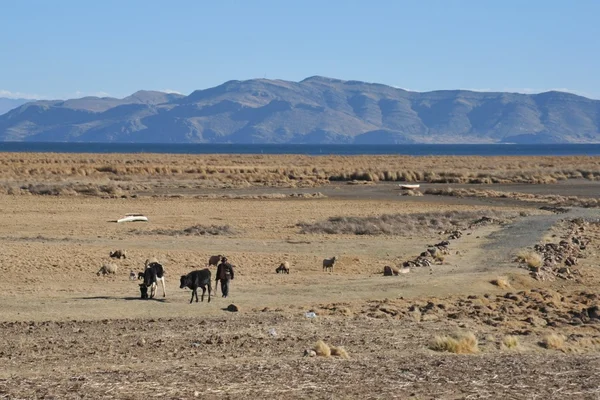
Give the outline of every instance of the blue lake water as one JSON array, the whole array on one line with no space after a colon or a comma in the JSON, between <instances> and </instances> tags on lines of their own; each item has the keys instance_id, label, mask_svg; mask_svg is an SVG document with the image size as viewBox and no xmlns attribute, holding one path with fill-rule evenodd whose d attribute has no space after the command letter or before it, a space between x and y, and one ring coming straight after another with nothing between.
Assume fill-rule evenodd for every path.
<instances>
[{"instance_id":1,"label":"blue lake water","mask_svg":"<svg viewBox=\"0 0 600 400\"><path fill-rule=\"evenodd\" d=\"M0 152L31 152L66 153L151 153L174 154L293 154L316 155L407 155L418 156L439 155L484 156L498 156L551 155L556 156L579 155L600 156L600 144L542 144L528 145L506 144L452 144L444 145L422 144L400 145L341 145L327 144L323 145L303 144L162 144L153 143L149 144L125 143L72 143L12 142L0 142Z\"/></svg>"}]
</instances>

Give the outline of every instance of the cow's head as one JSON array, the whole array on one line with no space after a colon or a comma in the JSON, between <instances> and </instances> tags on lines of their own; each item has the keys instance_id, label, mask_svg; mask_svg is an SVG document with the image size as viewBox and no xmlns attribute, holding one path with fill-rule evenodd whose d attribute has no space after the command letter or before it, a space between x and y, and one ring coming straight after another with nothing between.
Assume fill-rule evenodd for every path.
<instances>
[{"instance_id":1,"label":"cow's head","mask_svg":"<svg viewBox=\"0 0 600 400\"><path fill-rule=\"evenodd\" d=\"M146 285L144 284L139 284L141 295L141 299L148 299L148 289Z\"/></svg>"},{"instance_id":2,"label":"cow's head","mask_svg":"<svg viewBox=\"0 0 600 400\"><path fill-rule=\"evenodd\" d=\"M180 279L180 289L182 289L186 287L188 282L188 277L186 275L182 275Z\"/></svg>"}]
</instances>

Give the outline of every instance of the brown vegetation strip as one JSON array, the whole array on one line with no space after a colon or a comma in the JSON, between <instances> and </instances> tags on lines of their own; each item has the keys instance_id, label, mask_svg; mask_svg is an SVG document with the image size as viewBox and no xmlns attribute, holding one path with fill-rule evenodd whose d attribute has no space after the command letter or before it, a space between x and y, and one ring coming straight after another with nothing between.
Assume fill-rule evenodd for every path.
<instances>
[{"instance_id":1,"label":"brown vegetation strip","mask_svg":"<svg viewBox=\"0 0 600 400\"><path fill-rule=\"evenodd\" d=\"M195 225L181 230L157 229L148 231L133 229L131 233L143 235L157 235L180 236L196 236L213 235L211 236L222 235L229 236L237 233L238 232L228 225L212 225L208 226L200 225Z\"/></svg>"},{"instance_id":2,"label":"brown vegetation strip","mask_svg":"<svg viewBox=\"0 0 600 400\"><path fill-rule=\"evenodd\" d=\"M600 199L594 198L583 198L575 196L548 195L532 194L516 192L507 192L491 190L456 188L431 188L424 191L425 194L446 196L463 197L498 198L509 198L523 201L542 202L552 204L556 206L573 206L589 208L594 207L600 207Z\"/></svg>"},{"instance_id":3,"label":"brown vegetation strip","mask_svg":"<svg viewBox=\"0 0 600 400\"><path fill-rule=\"evenodd\" d=\"M360 217L332 217L325 221L320 221L312 223L304 222L297 224L303 234L321 233L330 234L373 235L401 235L428 234L441 231L464 229L485 216L492 216L498 219L502 218L506 219L515 216L510 213L493 210L488 210L484 212L460 211L451 211L439 213L393 214L386 214L378 216Z\"/></svg>"},{"instance_id":4,"label":"brown vegetation strip","mask_svg":"<svg viewBox=\"0 0 600 400\"><path fill-rule=\"evenodd\" d=\"M44 183L53 194L79 194L100 195L93 190L87 193L69 185L98 185L98 191L103 193L102 185L129 193L158 187L187 188L212 188L262 186L285 187L314 187L333 181L376 181L452 183L549 183L569 179L584 179L595 180L600 178L600 158L579 156L567 157L455 157L447 156L425 157L395 156L315 156L293 155L238 155L232 156L212 155L130 154L56 154L34 153L0 153L0 192L19 194L47 194L48 190L35 186Z\"/></svg>"}]
</instances>

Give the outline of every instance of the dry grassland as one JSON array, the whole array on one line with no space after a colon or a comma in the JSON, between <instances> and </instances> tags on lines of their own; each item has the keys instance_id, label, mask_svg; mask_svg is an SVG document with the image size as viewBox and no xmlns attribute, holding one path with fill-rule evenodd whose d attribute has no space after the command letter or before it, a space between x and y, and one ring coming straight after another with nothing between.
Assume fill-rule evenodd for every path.
<instances>
[{"instance_id":1,"label":"dry grassland","mask_svg":"<svg viewBox=\"0 0 600 400\"><path fill-rule=\"evenodd\" d=\"M74 154L1 153L0 158L0 189L5 193L15 194L24 192L33 194L115 196L162 189L222 188L259 186L280 187L312 187L335 181L377 181L448 183L530 183L539 184L571 179L600 179L600 161L598 157L450 157L370 156L234 155Z\"/></svg>"},{"instance_id":2,"label":"dry grassland","mask_svg":"<svg viewBox=\"0 0 600 400\"><path fill-rule=\"evenodd\" d=\"M4 270L0 282L0 398L108 399L269 398L277 399L386 398L429 399L487 398L596 398L600 393L600 297L596 290L600 280L600 219L595 209L574 208L559 214L518 198L499 198L489 203L454 197L400 197L383 183L332 188L329 182L342 179L444 182L551 182L573 178L597 180L600 159L589 157L389 157L225 156L30 154L0 154L0 264ZM533 246L550 238L554 242L571 237L566 220L585 217L586 248L581 251L572 280L536 281L513 261L517 255L527 264L535 265ZM237 271L227 300L218 293L210 301L189 304L190 291L179 287L179 276L206 266L210 255L226 255ZM149 257L156 257L166 268L166 297L141 301L138 281L129 279L130 272L140 272ZM382 276L383 266L401 269L404 261L413 260L436 244L448 241L435 252L436 263L393 276ZM131 211L149 216L148 223L115 223L117 218ZM118 266L116 275L96 276L99 266L110 261ZM334 272L323 272L322 259L337 256ZM288 261L291 274L275 274L276 267ZM109 252L124 249L128 258L110 259ZM227 189L253 187L253 191Z\"/></svg>"}]
</instances>

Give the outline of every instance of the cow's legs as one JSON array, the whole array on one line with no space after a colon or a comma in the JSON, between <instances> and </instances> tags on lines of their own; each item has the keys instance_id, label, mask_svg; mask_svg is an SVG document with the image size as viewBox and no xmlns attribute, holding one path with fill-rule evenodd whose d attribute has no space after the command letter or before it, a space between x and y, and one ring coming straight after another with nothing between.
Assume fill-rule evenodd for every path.
<instances>
[{"instance_id":1,"label":"cow's legs","mask_svg":"<svg viewBox=\"0 0 600 400\"><path fill-rule=\"evenodd\" d=\"M163 292L163 297L166 297L165 284L165 279L163 275L163 278L159 278L160 282L161 281Z\"/></svg>"}]
</instances>

